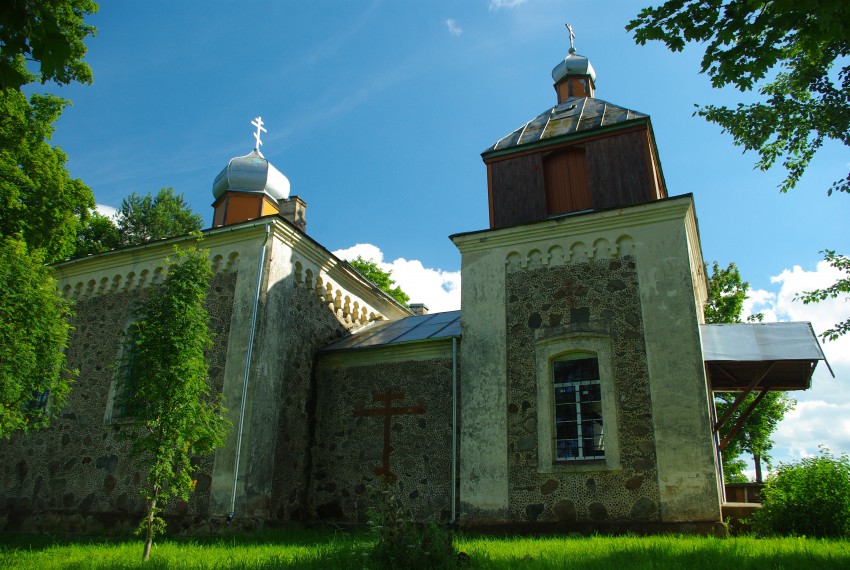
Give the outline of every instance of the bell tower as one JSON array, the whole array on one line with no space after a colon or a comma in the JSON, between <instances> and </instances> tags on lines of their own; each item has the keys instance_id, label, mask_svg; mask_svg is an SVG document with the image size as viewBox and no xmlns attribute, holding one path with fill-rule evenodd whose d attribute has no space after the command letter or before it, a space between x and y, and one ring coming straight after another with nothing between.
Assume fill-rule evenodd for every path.
<instances>
[{"instance_id":1,"label":"bell tower","mask_svg":"<svg viewBox=\"0 0 850 570\"><path fill-rule=\"evenodd\" d=\"M667 196L649 116L596 98L596 72L588 58L575 53L573 28L568 25L571 46L567 56L551 71L558 104L495 143L482 154L488 172L488 192L491 228L512 226L577 212L628 206L663 198Z\"/></svg>"}]
</instances>

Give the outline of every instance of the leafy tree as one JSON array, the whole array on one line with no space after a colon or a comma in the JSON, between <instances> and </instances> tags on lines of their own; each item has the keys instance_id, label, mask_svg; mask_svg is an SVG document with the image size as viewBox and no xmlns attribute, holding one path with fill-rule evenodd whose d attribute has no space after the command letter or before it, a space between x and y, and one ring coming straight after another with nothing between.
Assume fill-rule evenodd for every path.
<instances>
[{"instance_id":1,"label":"leafy tree","mask_svg":"<svg viewBox=\"0 0 850 570\"><path fill-rule=\"evenodd\" d=\"M846 295L850 293L850 258L845 256L836 254L834 250L824 250L823 253L826 261L833 267L844 272L846 276L840 279L834 284L824 289L818 289L806 292L796 298L800 299L806 304L819 302L831 298L837 298L842 295ZM836 323L833 328L823 332L820 336L826 340L836 340L842 335L850 332L850 317L842 322Z\"/></svg>"},{"instance_id":2,"label":"leafy tree","mask_svg":"<svg viewBox=\"0 0 850 570\"><path fill-rule=\"evenodd\" d=\"M97 12L98 5L90 0L4 0L0 13L0 90L19 89L22 85L33 82L37 77L27 68L27 61L38 62L40 74L38 78L42 83L52 80L59 84L67 84L73 81L92 83L92 71L82 60L86 52L85 38L95 34L96 28L84 23L84 17Z\"/></svg>"},{"instance_id":3,"label":"leafy tree","mask_svg":"<svg viewBox=\"0 0 850 570\"><path fill-rule=\"evenodd\" d=\"M172 188L163 188L154 197L150 194L143 196L133 193L123 200L114 219L94 212L87 218L77 234L76 257L98 253L122 246L136 245L153 240L188 234L200 230L204 221L200 215L194 213L185 201L183 194L175 194Z\"/></svg>"},{"instance_id":4,"label":"leafy tree","mask_svg":"<svg viewBox=\"0 0 850 570\"><path fill-rule=\"evenodd\" d=\"M76 248L75 256L79 257L102 252L121 246L121 236L118 229L111 218L94 211L89 217L77 233Z\"/></svg>"},{"instance_id":5,"label":"leafy tree","mask_svg":"<svg viewBox=\"0 0 850 570\"><path fill-rule=\"evenodd\" d=\"M0 238L0 438L8 439L15 431L27 432L46 426L51 417L57 415L67 396L73 374L66 370L64 353L70 328L66 318L70 316L70 306L59 294L49 269L43 262L43 251L30 251L22 240L11 237Z\"/></svg>"},{"instance_id":6,"label":"leafy tree","mask_svg":"<svg viewBox=\"0 0 850 570\"><path fill-rule=\"evenodd\" d=\"M77 231L95 204L92 191L79 180L71 178L65 166L67 156L57 147L48 144L54 129L54 124L67 102L51 95L33 95L28 101L25 95L15 90L0 90L0 223L0 236L21 236L31 250L40 249L44 250L44 260L49 263L68 257L74 253Z\"/></svg>"},{"instance_id":7,"label":"leafy tree","mask_svg":"<svg viewBox=\"0 0 850 570\"><path fill-rule=\"evenodd\" d=\"M645 8L625 28L635 33L635 41L643 45L650 40L662 40L671 51L682 51L686 42L699 42L706 45L700 71L708 74L714 87L732 85L743 91L758 90L762 100L749 104L740 104L734 109L709 105L697 110L697 114L718 125L731 134L736 145L759 152L758 168L767 171L779 158L787 174L779 188L782 193L794 188L815 154L827 140L850 145L850 2L840 0L751 2L747 0L668 0L656 8ZM813 291L801 296L805 303L816 302L847 291L850 286L846 278L826 289ZM850 193L849 174L837 179L827 191ZM850 324L846 321L821 334L825 338L833 340L848 330ZM828 251L827 260L840 264L847 258Z\"/></svg>"},{"instance_id":8,"label":"leafy tree","mask_svg":"<svg viewBox=\"0 0 850 570\"><path fill-rule=\"evenodd\" d=\"M745 463L738 457L745 452L752 455L756 473L756 482L762 482L762 460L769 466L771 458L769 453L773 446L771 436L787 411L792 410L796 402L780 392L770 391L761 401L739 430L729 441L722 454L724 475L727 482L745 482L747 477L743 474ZM705 319L707 323L741 323L741 314L750 284L743 281L735 264L731 263L724 270L715 260L708 282L708 300L705 307ZM757 393L751 393L736 410L721 429L721 440L726 437L741 415L757 397ZM719 416L725 414L737 397L737 393L721 392L715 394L715 405ZM747 320L763 320L760 312Z\"/></svg>"},{"instance_id":9,"label":"leafy tree","mask_svg":"<svg viewBox=\"0 0 850 570\"><path fill-rule=\"evenodd\" d=\"M350 265L360 273L364 277L370 281L407 308L410 297L397 286L393 287L395 281L391 278L392 272L380 269L374 260L366 260L359 256L354 260L349 261Z\"/></svg>"},{"instance_id":10,"label":"leafy tree","mask_svg":"<svg viewBox=\"0 0 850 570\"><path fill-rule=\"evenodd\" d=\"M782 193L794 187L819 148L829 139L850 146L850 24L850 3L844 0L750 2L746 0L668 0L660 6L645 8L626 26L641 46L651 40L661 40L671 51L681 51L687 42L697 42L706 46L701 66L715 88L732 85L742 91L758 90L762 100L733 108L710 105L698 109L697 114L718 125L731 134L736 144L759 153L758 167L766 171L780 158L787 175L779 187ZM827 192L850 192L850 175L841 176ZM832 72L836 63L841 66L837 73Z\"/></svg>"},{"instance_id":11,"label":"leafy tree","mask_svg":"<svg viewBox=\"0 0 850 570\"><path fill-rule=\"evenodd\" d=\"M755 529L763 534L784 534L826 537L840 537L850 535L850 458L845 454L835 457L822 447L819 456L805 458L795 463L780 465L776 473L770 476L762 493L762 508L753 514L752 519Z\"/></svg>"},{"instance_id":12,"label":"leafy tree","mask_svg":"<svg viewBox=\"0 0 850 570\"><path fill-rule=\"evenodd\" d=\"M161 286L154 290L142 311L141 318L131 325L127 337L133 344L131 362L122 363L128 368L128 387L123 400L127 415L138 423L128 434L131 455L147 468L144 489L146 512L138 531L145 535L144 560L148 560L154 536L164 530L165 523L159 515L171 499L187 501L194 488L193 475L197 468L192 462L192 457L205 455L222 445L230 424L225 417L221 397L211 394L206 353L212 344L208 327L208 315L204 305L211 272L206 253L193 249L177 253L167 261L168 273Z\"/></svg>"},{"instance_id":13,"label":"leafy tree","mask_svg":"<svg viewBox=\"0 0 850 570\"><path fill-rule=\"evenodd\" d=\"M200 230L203 223L202 217L198 214L193 213L181 194L175 194L173 188L162 188L154 197L150 193L142 197L134 192L124 199L118 210L117 224L121 245L134 245L152 240L187 234Z\"/></svg>"},{"instance_id":14,"label":"leafy tree","mask_svg":"<svg viewBox=\"0 0 850 570\"><path fill-rule=\"evenodd\" d=\"M84 16L95 12L98 6L89 0L5 0L0 7L0 213L0 382L0 437L8 438L13 431L25 431L44 426L60 409L68 393L71 374L66 370L63 349L67 340L69 307L59 296L46 265L73 254L78 230L95 204L91 190L80 181L71 178L65 166L67 158L60 148L49 145L55 123L68 101L49 95L33 95L28 99L20 90L21 86L36 80L66 84L72 81L91 82L91 69L81 61L86 49L82 41L96 30L83 22ZM28 69L28 60L40 64L38 77Z\"/></svg>"}]
</instances>

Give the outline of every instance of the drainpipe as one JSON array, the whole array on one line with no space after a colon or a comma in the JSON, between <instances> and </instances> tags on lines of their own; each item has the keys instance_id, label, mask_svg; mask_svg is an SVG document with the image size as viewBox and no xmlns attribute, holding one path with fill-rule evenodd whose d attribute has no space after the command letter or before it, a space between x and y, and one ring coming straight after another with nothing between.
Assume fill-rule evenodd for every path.
<instances>
[{"instance_id":1,"label":"drainpipe","mask_svg":"<svg viewBox=\"0 0 850 570\"><path fill-rule=\"evenodd\" d=\"M457 433L458 429L457 416L457 337L453 337L452 340L452 440L452 456L451 467L452 471L451 478L451 524L456 523L456 509L457 499L456 495L457 489Z\"/></svg>"},{"instance_id":2,"label":"drainpipe","mask_svg":"<svg viewBox=\"0 0 850 570\"><path fill-rule=\"evenodd\" d=\"M262 279L271 221L265 224L265 233L261 248L258 269L255 292L253 303L248 346L245 364L238 428L236 452L230 510L226 521L228 525L232 522L235 512L235 508L242 442L249 375L255 335L260 291L262 284Z\"/></svg>"}]
</instances>

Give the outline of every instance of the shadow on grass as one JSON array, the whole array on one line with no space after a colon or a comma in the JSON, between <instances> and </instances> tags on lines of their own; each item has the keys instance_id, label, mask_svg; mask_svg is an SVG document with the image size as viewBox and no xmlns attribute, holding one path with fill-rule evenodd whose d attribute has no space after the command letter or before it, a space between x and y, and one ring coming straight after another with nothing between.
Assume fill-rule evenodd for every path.
<instances>
[{"instance_id":1,"label":"shadow on grass","mask_svg":"<svg viewBox=\"0 0 850 570\"><path fill-rule=\"evenodd\" d=\"M164 543L189 544L200 546L223 545L243 546L262 545L272 545L311 546L337 543L340 539L355 540L369 540L369 534L364 530L353 530L333 528L317 528L287 527L252 532L228 531L210 535L187 535L167 533L155 541ZM0 549L21 548L36 550L57 546L86 544L101 545L135 544L141 542L140 538L130 534L75 534L71 533L63 534L0 532Z\"/></svg>"},{"instance_id":2,"label":"shadow on grass","mask_svg":"<svg viewBox=\"0 0 850 570\"><path fill-rule=\"evenodd\" d=\"M370 568L369 551L372 543L368 533L326 528L290 528L247 533L232 533L213 536L168 536L156 542L151 560L143 565L141 561L142 540L126 536L67 536L0 534L0 568L231 568L258 569L285 568L329 569ZM469 568L568 568L577 570L607 568L619 570L668 568L753 570L767 568L815 568L825 570L850 568L850 541L797 538L775 539L738 538L718 539L685 536L621 537L574 537L498 538L461 533L457 538L457 548L469 554Z\"/></svg>"}]
</instances>

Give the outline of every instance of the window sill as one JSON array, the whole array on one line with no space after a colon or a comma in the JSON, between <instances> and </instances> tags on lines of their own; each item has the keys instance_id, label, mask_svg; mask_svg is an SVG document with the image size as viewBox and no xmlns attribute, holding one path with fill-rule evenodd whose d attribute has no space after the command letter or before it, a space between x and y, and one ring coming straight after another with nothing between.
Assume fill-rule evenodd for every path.
<instances>
[{"instance_id":1,"label":"window sill","mask_svg":"<svg viewBox=\"0 0 850 570\"><path fill-rule=\"evenodd\" d=\"M604 459L595 459L591 460L561 461L548 465L538 465L538 474L556 474L575 473L598 472L610 472L622 470L621 466Z\"/></svg>"}]
</instances>

